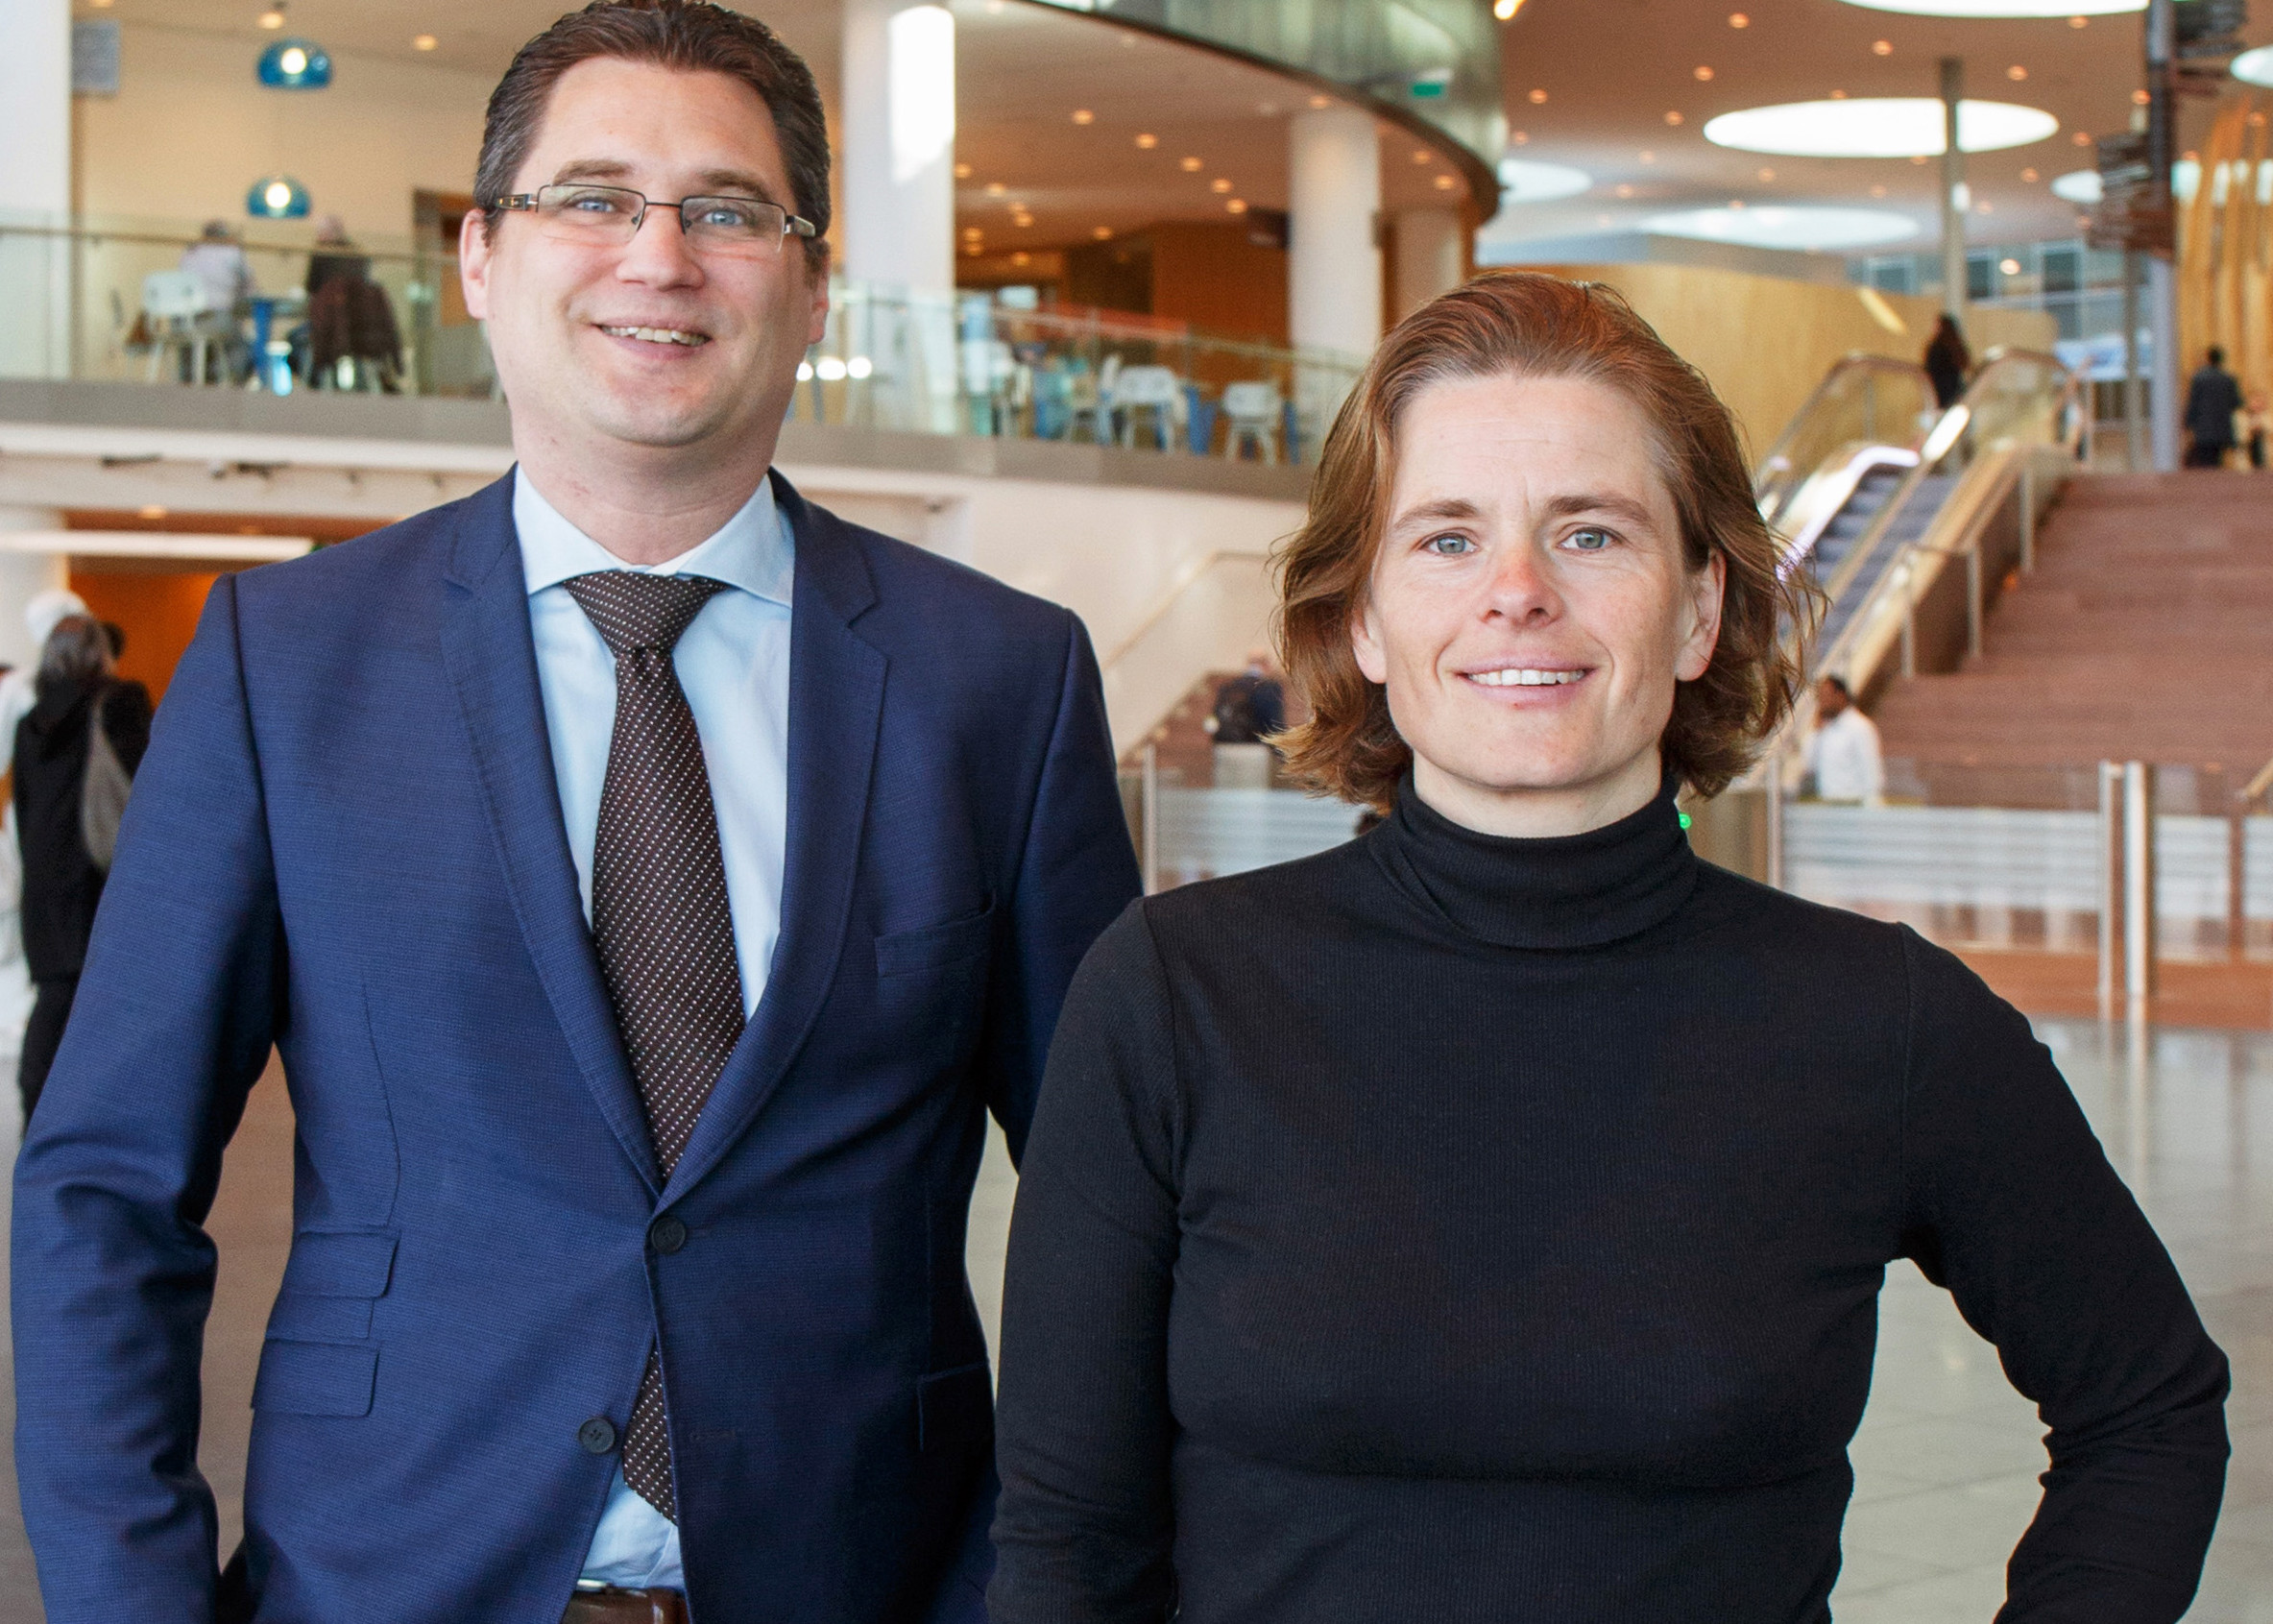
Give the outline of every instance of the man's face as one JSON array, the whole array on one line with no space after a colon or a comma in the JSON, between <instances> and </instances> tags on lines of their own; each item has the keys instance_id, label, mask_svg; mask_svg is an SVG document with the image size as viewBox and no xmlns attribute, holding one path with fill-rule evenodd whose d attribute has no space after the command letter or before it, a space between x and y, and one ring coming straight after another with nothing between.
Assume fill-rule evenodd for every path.
<instances>
[{"instance_id":1,"label":"man's face","mask_svg":"<svg viewBox=\"0 0 2273 1624\"><path fill-rule=\"evenodd\" d=\"M1819 713L1824 720L1833 719L1849 707L1850 701L1847 694L1829 681L1824 681L1818 685L1817 697Z\"/></svg>"},{"instance_id":2,"label":"man's face","mask_svg":"<svg viewBox=\"0 0 2273 1624\"><path fill-rule=\"evenodd\" d=\"M778 254L753 259L695 255L684 240L675 209L651 207L631 241L617 246L564 241L547 234L533 212L502 212L486 241L477 215L469 214L460 241L468 311L487 323L490 348L520 433L549 435L570 449L608 443L660 448L742 448L759 435L768 447L785 414L798 360L822 332L828 309L826 277L810 268L800 239L785 238ZM728 76L598 57L571 66L553 86L537 137L511 186L518 193L574 180L630 188L665 204L691 195L745 195L796 210L771 113L755 91Z\"/></svg>"}]
</instances>

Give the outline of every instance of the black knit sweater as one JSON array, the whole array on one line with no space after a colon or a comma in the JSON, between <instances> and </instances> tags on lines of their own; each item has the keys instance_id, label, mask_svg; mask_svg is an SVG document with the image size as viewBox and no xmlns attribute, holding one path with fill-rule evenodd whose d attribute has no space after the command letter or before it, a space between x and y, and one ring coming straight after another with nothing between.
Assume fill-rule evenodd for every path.
<instances>
[{"instance_id":1,"label":"black knit sweater","mask_svg":"<svg viewBox=\"0 0 2273 1624\"><path fill-rule=\"evenodd\" d=\"M1372 835L1314 859L1147 899L1100 939L1066 1003L1024 1167L1009 1251L1002 1357L996 1623L1351 1624L1700 1620L1780 1624L1826 1619L1851 1478L1846 1451L1868 1396L1883 1269L1906 1256L1948 1290L2049 1425L2046 1496L2013 1563L2006 1624L2175 1621L2192 1594L2223 1489L2227 1370L2167 1258L2024 1021L1957 961L1908 932L1760 888L1694 859L1668 793L1625 821L1572 838L1511 841L1463 830L1406 791L1397 813Z\"/></svg>"}]
</instances>

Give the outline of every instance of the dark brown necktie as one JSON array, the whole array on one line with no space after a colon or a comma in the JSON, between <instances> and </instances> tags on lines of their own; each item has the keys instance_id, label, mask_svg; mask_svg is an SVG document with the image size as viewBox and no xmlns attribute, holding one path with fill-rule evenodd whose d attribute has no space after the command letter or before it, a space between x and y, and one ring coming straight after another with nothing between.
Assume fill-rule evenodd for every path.
<instances>
[{"instance_id":1,"label":"dark brown necktie","mask_svg":"<svg viewBox=\"0 0 2273 1624\"><path fill-rule=\"evenodd\" d=\"M600 963L647 1120L660 1172L666 1182L744 1026L742 995L715 812L696 724L672 665L674 642L722 583L703 578L606 570L565 582L616 657L617 705L592 857L592 923ZM623 1471L630 1488L676 1522L665 1396L658 1352L651 1349L623 1440Z\"/></svg>"}]
</instances>

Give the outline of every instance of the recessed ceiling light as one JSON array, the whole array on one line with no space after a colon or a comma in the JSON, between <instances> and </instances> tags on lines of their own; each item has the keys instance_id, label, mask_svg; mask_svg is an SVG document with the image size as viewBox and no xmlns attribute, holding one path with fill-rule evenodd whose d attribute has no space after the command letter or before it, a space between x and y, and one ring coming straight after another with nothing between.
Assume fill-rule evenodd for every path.
<instances>
[{"instance_id":1,"label":"recessed ceiling light","mask_svg":"<svg viewBox=\"0 0 2273 1624\"><path fill-rule=\"evenodd\" d=\"M1424 165L1430 162L1433 155L1426 149L1415 149L1412 155L1412 161L1417 165Z\"/></svg>"},{"instance_id":2,"label":"recessed ceiling light","mask_svg":"<svg viewBox=\"0 0 2273 1624\"><path fill-rule=\"evenodd\" d=\"M2006 71L2006 77L2013 82L2024 82L2028 77L2028 70L2024 65L2015 64L2008 67Z\"/></svg>"},{"instance_id":3,"label":"recessed ceiling light","mask_svg":"<svg viewBox=\"0 0 2273 1624\"><path fill-rule=\"evenodd\" d=\"M264 30L273 31L280 30L285 24L285 17L281 8L273 7L259 15L257 25Z\"/></svg>"},{"instance_id":4,"label":"recessed ceiling light","mask_svg":"<svg viewBox=\"0 0 2273 1624\"><path fill-rule=\"evenodd\" d=\"M953 173L955 179L969 179L973 173L972 166L966 162L959 162L954 165Z\"/></svg>"},{"instance_id":5,"label":"recessed ceiling light","mask_svg":"<svg viewBox=\"0 0 2273 1624\"><path fill-rule=\"evenodd\" d=\"M1776 179L1776 171L1772 168L1764 168L1757 171L1757 179L1763 183L1772 183Z\"/></svg>"},{"instance_id":6,"label":"recessed ceiling light","mask_svg":"<svg viewBox=\"0 0 2273 1624\"><path fill-rule=\"evenodd\" d=\"M2089 147L2095 144L2095 138L2087 132L2078 130L2071 134L2071 143L2080 147Z\"/></svg>"},{"instance_id":7,"label":"recessed ceiling light","mask_svg":"<svg viewBox=\"0 0 2273 1624\"><path fill-rule=\"evenodd\" d=\"M1109 240L1113 234L1111 228L1100 225L1093 229L1092 234L1095 239L1100 241Z\"/></svg>"},{"instance_id":8,"label":"recessed ceiling light","mask_svg":"<svg viewBox=\"0 0 2273 1624\"><path fill-rule=\"evenodd\" d=\"M1829 92L1829 99L1835 101L1842 101L1848 99L1848 92L1842 88L1835 88Z\"/></svg>"},{"instance_id":9,"label":"recessed ceiling light","mask_svg":"<svg viewBox=\"0 0 2273 1624\"><path fill-rule=\"evenodd\" d=\"M1188 173L1196 173L1204 167L1203 159L1196 156L1187 156L1179 160L1179 168Z\"/></svg>"},{"instance_id":10,"label":"recessed ceiling light","mask_svg":"<svg viewBox=\"0 0 2273 1624\"><path fill-rule=\"evenodd\" d=\"M1511 133L1510 138L1512 145L1520 146L1528 143L1528 133L1521 131L1516 131Z\"/></svg>"},{"instance_id":11,"label":"recessed ceiling light","mask_svg":"<svg viewBox=\"0 0 2273 1624\"><path fill-rule=\"evenodd\" d=\"M1772 206L1749 209L1734 202L1728 209L1698 209L1653 216L1641 222L1643 230L1654 233L1762 247L1824 252L1853 249L1898 241L1920 234L1917 223L1905 215L1886 211L1846 207Z\"/></svg>"},{"instance_id":12,"label":"recessed ceiling light","mask_svg":"<svg viewBox=\"0 0 2273 1624\"><path fill-rule=\"evenodd\" d=\"M2018 259L2009 256L1999 261L1998 269L2001 274L2007 277L2018 277L2021 271L2021 266Z\"/></svg>"},{"instance_id":13,"label":"recessed ceiling light","mask_svg":"<svg viewBox=\"0 0 2273 1624\"><path fill-rule=\"evenodd\" d=\"M1679 126L1684 122L1684 115L1677 109L1667 111L1664 115L1664 122L1670 126Z\"/></svg>"},{"instance_id":14,"label":"recessed ceiling light","mask_svg":"<svg viewBox=\"0 0 2273 1624\"><path fill-rule=\"evenodd\" d=\"M1781 156L1879 158L1940 156L1945 146L1944 107L1939 98L1868 98L1777 105L1726 113L1709 121L1703 130L1706 139L1723 146ZM2048 137L2059 130L2058 120L2047 111L2011 104L1965 100L1958 109L1960 147L1965 152L1983 152L2020 146Z\"/></svg>"},{"instance_id":15,"label":"recessed ceiling light","mask_svg":"<svg viewBox=\"0 0 2273 1624\"><path fill-rule=\"evenodd\" d=\"M1226 210L1234 215L1243 214L1248 210L1248 205L1244 199L1232 198L1226 202Z\"/></svg>"},{"instance_id":16,"label":"recessed ceiling light","mask_svg":"<svg viewBox=\"0 0 2273 1624\"><path fill-rule=\"evenodd\" d=\"M1210 189L1219 194L1227 194L1233 189L1233 183L1228 178L1218 178L1210 182Z\"/></svg>"},{"instance_id":17,"label":"recessed ceiling light","mask_svg":"<svg viewBox=\"0 0 2273 1624\"><path fill-rule=\"evenodd\" d=\"M1910 14L1966 18L2044 18L2087 14L2097 15L2144 11L2146 0L1847 0L1852 4L1874 10Z\"/></svg>"},{"instance_id":18,"label":"recessed ceiling light","mask_svg":"<svg viewBox=\"0 0 2273 1624\"><path fill-rule=\"evenodd\" d=\"M168 509L161 505L143 505L138 510L138 517L147 520L160 520L168 517Z\"/></svg>"},{"instance_id":19,"label":"recessed ceiling light","mask_svg":"<svg viewBox=\"0 0 2273 1624\"><path fill-rule=\"evenodd\" d=\"M963 229L962 235L968 238L978 238L983 236L983 229L975 225Z\"/></svg>"},{"instance_id":20,"label":"recessed ceiling light","mask_svg":"<svg viewBox=\"0 0 2273 1624\"><path fill-rule=\"evenodd\" d=\"M2230 70L2235 77L2248 83L2273 87L2273 47L2260 47L2241 54L2233 60Z\"/></svg>"},{"instance_id":21,"label":"recessed ceiling light","mask_svg":"<svg viewBox=\"0 0 2273 1624\"><path fill-rule=\"evenodd\" d=\"M989 182L983 187L988 196L1003 196L1006 191L1006 186L1001 182Z\"/></svg>"},{"instance_id":22,"label":"recessed ceiling light","mask_svg":"<svg viewBox=\"0 0 2273 1624\"><path fill-rule=\"evenodd\" d=\"M1086 109L1075 109L1072 115L1072 122L1076 125L1085 126L1094 122L1095 114L1093 110Z\"/></svg>"},{"instance_id":23,"label":"recessed ceiling light","mask_svg":"<svg viewBox=\"0 0 2273 1624\"><path fill-rule=\"evenodd\" d=\"M1543 105L1548 99L1548 92L1543 88L1535 87L1528 94L1528 100L1534 105Z\"/></svg>"},{"instance_id":24,"label":"recessed ceiling light","mask_svg":"<svg viewBox=\"0 0 2273 1624\"><path fill-rule=\"evenodd\" d=\"M1890 56L1894 48L1891 40L1879 39L1873 42L1872 49L1874 54L1882 57Z\"/></svg>"},{"instance_id":25,"label":"recessed ceiling light","mask_svg":"<svg viewBox=\"0 0 2273 1624\"><path fill-rule=\"evenodd\" d=\"M1748 27L1751 20L1747 14L1742 12L1734 12L1728 17L1729 27L1741 30Z\"/></svg>"},{"instance_id":26,"label":"recessed ceiling light","mask_svg":"<svg viewBox=\"0 0 2273 1624\"><path fill-rule=\"evenodd\" d=\"M1714 70L1708 65L1701 64L1693 70L1693 77L1700 82L1710 82L1714 76Z\"/></svg>"},{"instance_id":27,"label":"recessed ceiling light","mask_svg":"<svg viewBox=\"0 0 2273 1624\"><path fill-rule=\"evenodd\" d=\"M1633 197L1636 188L1632 183L1620 183L1614 189L1615 195L1623 199Z\"/></svg>"},{"instance_id":28,"label":"recessed ceiling light","mask_svg":"<svg viewBox=\"0 0 2273 1624\"><path fill-rule=\"evenodd\" d=\"M1148 133L1138 133L1134 138L1134 143L1140 150L1152 150L1158 146L1158 135Z\"/></svg>"},{"instance_id":29,"label":"recessed ceiling light","mask_svg":"<svg viewBox=\"0 0 2273 1624\"><path fill-rule=\"evenodd\" d=\"M1457 178L1449 174L1439 174L1434 181L1434 184L1437 189L1449 191L1455 188L1458 183Z\"/></svg>"},{"instance_id":30,"label":"recessed ceiling light","mask_svg":"<svg viewBox=\"0 0 2273 1624\"><path fill-rule=\"evenodd\" d=\"M1012 264L1023 267L1030 263L1030 255L1023 250L1012 255Z\"/></svg>"},{"instance_id":31,"label":"recessed ceiling light","mask_svg":"<svg viewBox=\"0 0 2273 1624\"><path fill-rule=\"evenodd\" d=\"M2039 173L2033 166L2021 169L2020 178L2023 182L2032 184L2038 182L2040 179Z\"/></svg>"},{"instance_id":32,"label":"recessed ceiling light","mask_svg":"<svg viewBox=\"0 0 2273 1624\"><path fill-rule=\"evenodd\" d=\"M1870 195L1875 199L1881 199L1888 195L1888 188L1883 184L1874 184L1870 189Z\"/></svg>"},{"instance_id":33,"label":"recessed ceiling light","mask_svg":"<svg viewBox=\"0 0 2273 1624\"><path fill-rule=\"evenodd\" d=\"M1495 17L1503 22L1512 20L1520 9L1525 0L1494 0L1493 12Z\"/></svg>"},{"instance_id":34,"label":"recessed ceiling light","mask_svg":"<svg viewBox=\"0 0 2273 1624\"><path fill-rule=\"evenodd\" d=\"M2071 29L2083 29L2089 27L2090 19L2087 15L2070 15L2068 22Z\"/></svg>"},{"instance_id":35,"label":"recessed ceiling light","mask_svg":"<svg viewBox=\"0 0 2273 1624\"><path fill-rule=\"evenodd\" d=\"M1322 109L1332 105L1332 98L1322 94L1314 94L1309 99L1309 106L1315 109Z\"/></svg>"},{"instance_id":36,"label":"recessed ceiling light","mask_svg":"<svg viewBox=\"0 0 2273 1624\"><path fill-rule=\"evenodd\" d=\"M2131 94L2131 99L2134 105L2143 107L2148 105L2151 99L2148 91L2143 88L2134 90Z\"/></svg>"},{"instance_id":37,"label":"recessed ceiling light","mask_svg":"<svg viewBox=\"0 0 2273 1624\"><path fill-rule=\"evenodd\" d=\"M415 36L412 41L414 49L423 52L430 52L438 48L438 37L430 34L422 34Z\"/></svg>"},{"instance_id":38,"label":"recessed ceiling light","mask_svg":"<svg viewBox=\"0 0 2273 1624\"><path fill-rule=\"evenodd\" d=\"M1503 188L1503 204L1528 204L1551 201L1583 193L1592 186L1591 177L1584 171L1568 166L1523 159L1503 158L1496 172Z\"/></svg>"}]
</instances>

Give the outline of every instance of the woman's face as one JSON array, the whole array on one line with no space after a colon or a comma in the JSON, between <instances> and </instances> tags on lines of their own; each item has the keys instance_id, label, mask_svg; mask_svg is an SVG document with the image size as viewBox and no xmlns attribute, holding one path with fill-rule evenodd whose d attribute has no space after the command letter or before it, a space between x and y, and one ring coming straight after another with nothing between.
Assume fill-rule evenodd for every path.
<instances>
[{"instance_id":1,"label":"woman's face","mask_svg":"<svg viewBox=\"0 0 2273 1624\"><path fill-rule=\"evenodd\" d=\"M1499 376L1434 382L1411 400L1399 429L1388 519L1365 607L1352 622L1353 649L1366 677L1386 686L1392 719L1415 754L1415 788L1425 802L1459 823L1497 835L1540 836L1575 833L1611 822L1646 805L1659 786L1658 739L1670 715L1677 682L1703 675L1716 642L1724 575L1717 553L1703 571L1685 569L1674 503L1652 460L1653 430L1642 413L1614 389L1589 379Z\"/></svg>"}]
</instances>

